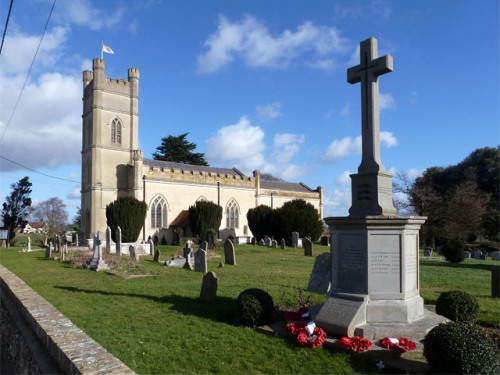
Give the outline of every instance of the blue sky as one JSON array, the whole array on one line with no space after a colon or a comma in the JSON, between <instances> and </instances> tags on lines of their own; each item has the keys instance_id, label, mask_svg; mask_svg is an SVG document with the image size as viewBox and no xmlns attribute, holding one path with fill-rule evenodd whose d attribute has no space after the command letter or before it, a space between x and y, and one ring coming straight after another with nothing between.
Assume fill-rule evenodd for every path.
<instances>
[{"instance_id":1,"label":"blue sky","mask_svg":"<svg viewBox=\"0 0 500 375\"><path fill-rule=\"evenodd\" d=\"M394 59L394 72L380 77L381 113L381 160L390 173L405 172L414 177L429 167L455 165L477 148L499 145L500 100L499 95L499 2L495 0L391 0L315 1L155 0L145 1L123 0L58 0L16 109L15 105L25 81L54 0L16 0L14 4L0 59L0 155L42 173L36 173L0 158L0 200L10 193L10 185L28 174L32 182L34 203L56 196L64 200L71 218L80 204L80 177L82 70L91 69L92 58L100 57L102 40L114 50L114 54L105 54L106 76L126 79L128 67L140 69L140 147L149 159L161 142L161 137L189 132L188 141L195 142L211 166L236 167L248 175L255 169L295 182L301 181L313 188L323 186L325 195L324 216L346 216L351 202L349 174L356 173L360 160L360 85L347 84L346 69L359 63L359 42L370 37L378 38L379 55L390 54ZM10 0L1 1L0 20L4 28Z\"/></svg>"}]
</instances>

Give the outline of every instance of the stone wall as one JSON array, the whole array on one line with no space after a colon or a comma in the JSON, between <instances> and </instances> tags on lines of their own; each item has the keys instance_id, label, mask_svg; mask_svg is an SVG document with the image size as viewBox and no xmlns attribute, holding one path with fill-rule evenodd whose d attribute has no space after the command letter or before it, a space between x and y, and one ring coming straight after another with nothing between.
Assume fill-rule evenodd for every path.
<instances>
[{"instance_id":1,"label":"stone wall","mask_svg":"<svg viewBox=\"0 0 500 375\"><path fill-rule=\"evenodd\" d=\"M86 334L14 274L0 264L0 299L1 303L0 314L0 346L2 353L2 362L8 361L8 372L40 374L49 373L94 374L134 374L134 372Z\"/></svg>"}]
</instances>

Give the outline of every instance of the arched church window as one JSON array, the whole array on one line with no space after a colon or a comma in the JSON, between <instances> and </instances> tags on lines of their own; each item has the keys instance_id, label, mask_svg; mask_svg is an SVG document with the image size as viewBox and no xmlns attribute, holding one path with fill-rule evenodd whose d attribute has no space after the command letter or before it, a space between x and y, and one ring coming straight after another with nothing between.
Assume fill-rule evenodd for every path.
<instances>
[{"instance_id":1,"label":"arched church window","mask_svg":"<svg viewBox=\"0 0 500 375\"><path fill-rule=\"evenodd\" d=\"M226 227L229 228L238 228L239 226L239 208L237 202L233 199L231 199L227 205L226 208Z\"/></svg>"},{"instance_id":2,"label":"arched church window","mask_svg":"<svg viewBox=\"0 0 500 375\"><path fill-rule=\"evenodd\" d=\"M121 122L118 118L114 118L111 124L111 143L116 143L121 144L122 126Z\"/></svg>"},{"instance_id":3,"label":"arched church window","mask_svg":"<svg viewBox=\"0 0 500 375\"><path fill-rule=\"evenodd\" d=\"M151 205L150 213L151 215L151 228L165 228L167 225L167 204L164 198L160 196L156 197Z\"/></svg>"}]
</instances>

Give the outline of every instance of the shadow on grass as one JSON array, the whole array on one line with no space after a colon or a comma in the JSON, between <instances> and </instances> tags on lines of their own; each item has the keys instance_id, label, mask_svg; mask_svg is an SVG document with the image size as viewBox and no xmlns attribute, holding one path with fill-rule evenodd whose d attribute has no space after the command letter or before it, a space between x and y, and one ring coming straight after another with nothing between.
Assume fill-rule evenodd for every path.
<instances>
[{"instance_id":1,"label":"shadow on grass","mask_svg":"<svg viewBox=\"0 0 500 375\"><path fill-rule=\"evenodd\" d=\"M494 268L500 265L500 264L491 264L469 263L470 262L452 263L447 261L421 260L420 261L420 265L431 267L442 267L460 269L480 269L489 271L493 271Z\"/></svg>"},{"instance_id":2,"label":"shadow on grass","mask_svg":"<svg viewBox=\"0 0 500 375\"><path fill-rule=\"evenodd\" d=\"M185 315L191 315L219 322L229 322L233 321L236 312L236 299L225 297L217 297L216 301L212 303L203 302L198 298L187 297L178 295L170 295L161 297L144 294L111 292L103 290L96 290L73 287L55 286L56 288L72 292L82 293L97 294L109 296L128 297L146 299L157 303L169 305L168 309L177 311Z\"/></svg>"}]
</instances>

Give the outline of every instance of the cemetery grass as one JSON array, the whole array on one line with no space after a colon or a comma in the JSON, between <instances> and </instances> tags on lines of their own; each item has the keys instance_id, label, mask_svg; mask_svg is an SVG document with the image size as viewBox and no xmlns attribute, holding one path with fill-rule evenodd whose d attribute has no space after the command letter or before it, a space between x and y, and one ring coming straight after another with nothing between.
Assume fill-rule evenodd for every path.
<instances>
[{"instance_id":1,"label":"cemetery grass","mask_svg":"<svg viewBox=\"0 0 500 375\"><path fill-rule=\"evenodd\" d=\"M375 365L343 351L321 348L312 349L300 347L290 339L263 334L237 324L235 306L237 296L245 289L255 287L268 291L278 305L294 309L301 300L319 304L325 299L321 295L304 293L315 258L303 256L303 249L272 249L247 245L236 247L236 266L217 267L223 259L223 248L214 252L208 262L208 270L216 273L219 283L216 303L206 304L199 300L203 274L178 268L172 268L153 262L151 255L142 257L134 269L123 256L119 261L109 256L105 258L117 267L112 274L104 271L94 272L81 268L81 261L88 259L90 253L82 254L74 264L46 259L43 251L20 253L21 247L0 250L0 263L16 274L73 322L136 372L142 374L199 373L264 374L379 373ZM159 246L161 253L160 260L166 260L181 253L181 247ZM325 247L315 246L316 254L329 250Z\"/></svg>"},{"instance_id":2,"label":"cemetery grass","mask_svg":"<svg viewBox=\"0 0 500 375\"><path fill-rule=\"evenodd\" d=\"M300 348L290 339L270 336L237 325L235 303L238 294L245 289L255 287L267 290L282 309L294 309L301 303L322 303L326 297L317 294L305 292L315 257L304 257L302 249L273 249L240 244L236 249L236 266L217 267L222 260L223 249L213 252L207 267L218 275L219 283L216 304L206 304L199 301L202 274L182 269L165 267L152 261L152 256L142 257L135 267L126 257L107 256L107 261L114 266L113 273L87 271L80 266L91 254L82 254L71 263L44 259L44 252L20 253L21 247L0 250L0 262L17 275L93 338L138 373L270 373L379 373L375 366L345 352L322 348L314 349ZM499 262L490 261L467 260L457 265L438 259L427 260L421 257L421 294L427 304L434 304L441 292L449 290L464 290L476 296L480 304L479 323L492 327L499 327L500 300L491 298L491 268ZM181 247L159 246L162 261L181 254ZM315 245L314 254L330 251L326 247Z\"/></svg>"}]
</instances>

